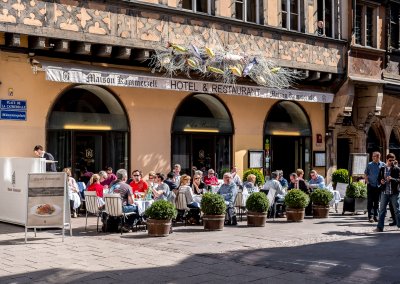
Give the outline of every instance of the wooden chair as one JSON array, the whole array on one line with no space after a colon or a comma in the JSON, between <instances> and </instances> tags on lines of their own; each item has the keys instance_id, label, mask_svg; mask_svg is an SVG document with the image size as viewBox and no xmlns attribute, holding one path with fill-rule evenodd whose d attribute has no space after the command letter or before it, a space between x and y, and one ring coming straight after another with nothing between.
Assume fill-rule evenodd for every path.
<instances>
[{"instance_id":1,"label":"wooden chair","mask_svg":"<svg viewBox=\"0 0 400 284\"><path fill-rule=\"evenodd\" d=\"M85 195L86 211L86 216L85 231L87 228L87 222L88 214L94 214L97 218L97 232L99 231L98 226L99 228L99 220L102 211L99 209L97 200L98 198L95 191L87 191Z\"/></svg>"},{"instance_id":2,"label":"wooden chair","mask_svg":"<svg viewBox=\"0 0 400 284\"><path fill-rule=\"evenodd\" d=\"M122 236L124 223L126 218L131 215L135 215L138 213L134 212L124 213L123 210L122 205L122 201L121 197L119 193L115 193L113 194L104 194L105 210L105 211L109 216L114 217L120 217L121 233Z\"/></svg>"}]
</instances>

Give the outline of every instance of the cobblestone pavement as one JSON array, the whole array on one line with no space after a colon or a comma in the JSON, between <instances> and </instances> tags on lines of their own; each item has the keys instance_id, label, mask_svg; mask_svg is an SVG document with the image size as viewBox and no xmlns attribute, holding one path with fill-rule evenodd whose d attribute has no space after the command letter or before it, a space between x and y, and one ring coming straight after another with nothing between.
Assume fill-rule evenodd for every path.
<instances>
[{"instance_id":1,"label":"cobblestone pavement","mask_svg":"<svg viewBox=\"0 0 400 284\"><path fill-rule=\"evenodd\" d=\"M24 228L0 222L0 283L167 283L241 283L245 282L268 283L400 283L400 231L392 227L385 227L385 233L371 233L375 226L366 221L366 215L341 215L332 213L328 219L317 219L307 218L301 223L288 223L283 219L269 220L264 228L247 228L245 220L235 227L226 227L221 232L205 232L201 226L178 226L174 228L174 233L164 238L151 238L143 231L120 234L96 233L96 218L90 217L88 231L84 230L85 218L72 219L73 237L66 237L63 243L59 230L39 231L35 239L33 232L29 232L28 244L24 244Z\"/></svg>"}]
</instances>

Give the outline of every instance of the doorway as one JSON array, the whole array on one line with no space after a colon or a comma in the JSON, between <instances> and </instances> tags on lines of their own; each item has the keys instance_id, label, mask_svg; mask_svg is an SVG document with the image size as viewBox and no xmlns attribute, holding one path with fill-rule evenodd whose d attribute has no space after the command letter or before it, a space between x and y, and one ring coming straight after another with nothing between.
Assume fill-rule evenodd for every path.
<instances>
[{"instance_id":1,"label":"doorway","mask_svg":"<svg viewBox=\"0 0 400 284\"><path fill-rule=\"evenodd\" d=\"M348 138L338 138L337 141L337 149L336 153L337 159L337 168L340 169L348 169L349 165L350 149L350 139Z\"/></svg>"},{"instance_id":2,"label":"doorway","mask_svg":"<svg viewBox=\"0 0 400 284\"><path fill-rule=\"evenodd\" d=\"M73 146L74 144L73 155L73 163L77 169L86 169L90 172L98 172L98 170L103 168L103 160L104 152L103 154L104 146L103 147L104 139L104 134L98 133L79 132L75 135Z\"/></svg>"},{"instance_id":3,"label":"doorway","mask_svg":"<svg viewBox=\"0 0 400 284\"><path fill-rule=\"evenodd\" d=\"M224 104L217 98L208 94L194 94L185 99L177 109L172 127L171 148L171 167L175 164L181 164L182 172L191 175L193 167L206 171L211 168L220 176L222 172L229 170L232 164L232 140L233 128L231 118Z\"/></svg>"}]
</instances>

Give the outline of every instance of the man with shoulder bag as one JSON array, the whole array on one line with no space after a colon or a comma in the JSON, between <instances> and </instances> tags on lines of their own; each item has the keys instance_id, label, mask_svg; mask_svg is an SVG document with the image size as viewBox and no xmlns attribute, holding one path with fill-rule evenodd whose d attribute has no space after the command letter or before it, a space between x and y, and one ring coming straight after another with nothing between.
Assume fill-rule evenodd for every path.
<instances>
[{"instance_id":1,"label":"man with shoulder bag","mask_svg":"<svg viewBox=\"0 0 400 284\"><path fill-rule=\"evenodd\" d=\"M378 182L380 185L381 192L379 214L379 219L377 227L374 231L377 232L383 232L384 226L385 216L386 218L387 205L391 202L394 208L395 214L393 217L396 221L398 228L400 228L400 220L399 195L400 172L400 168L394 165L395 157L394 153L389 153L386 157L386 162L385 166L381 167L379 171L378 178Z\"/></svg>"}]
</instances>

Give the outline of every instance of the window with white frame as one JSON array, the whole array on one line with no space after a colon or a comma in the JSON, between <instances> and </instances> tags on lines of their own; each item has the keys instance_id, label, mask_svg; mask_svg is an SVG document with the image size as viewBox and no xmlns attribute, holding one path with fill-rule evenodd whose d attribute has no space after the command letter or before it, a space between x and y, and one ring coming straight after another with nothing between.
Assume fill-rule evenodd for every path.
<instances>
[{"instance_id":1,"label":"window with white frame","mask_svg":"<svg viewBox=\"0 0 400 284\"><path fill-rule=\"evenodd\" d=\"M338 1L336 0L318 0L317 5L317 29L316 33L319 35L328 37L337 38L338 36L338 27L337 14L338 9L337 5Z\"/></svg>"},{"instance_id":2,"label":"window with white frame","mask_svg":"<svg viewBox=\"0 0 400 284\"><path fill-rule=\"evenodd\" d=\"M235 0L235 18L247 22L251 22L259 24L263 24L263 1L261 0Z\"/></svg>"},{"instance_id":3,"label":"window with white frame","mask_svg":"<svg viewBox=\"0 0 400 284\"><path fill-rule=\"evenodd\" d=\"M392 3L390 9L390 47L393 49L400 49L400 31L399 27L400 23L400 5Z\"/></svg>"},{"instance_id":4,"label":"window with white frame","mask_svg":"<svg viewBox=\"0 0 400 284\"><path fill-rule=\"evenodd\" d=\"M182 3L182 8L185 9L190 10L194 12L204 13L210 15L215 15L215 0L183 0Z\"/></svg>"},{"instance_id":5,"label":"window with white frame","mask_svg":"<svg viewBox=\"0 0 400 284\"><path fill-rule=\"evenodd\" d=\"M304 0L281 0L281 22L282 28L285 28L289 30L297 31L301 32L305 32L305 25L304 4Z\"/></svg>"},{"instance_id":6,"label":"window with white frame","mask_svg":"<svg viewBox=\"0 0 400 284\"><path fill-rule=\"evenodd\" d=\"M377 23L378 11L377 7L368 5L362 3L356 5L355 9L354 28L354 32L355 44L371 47L377 47Z\"/></svg>"}]
</instances>

